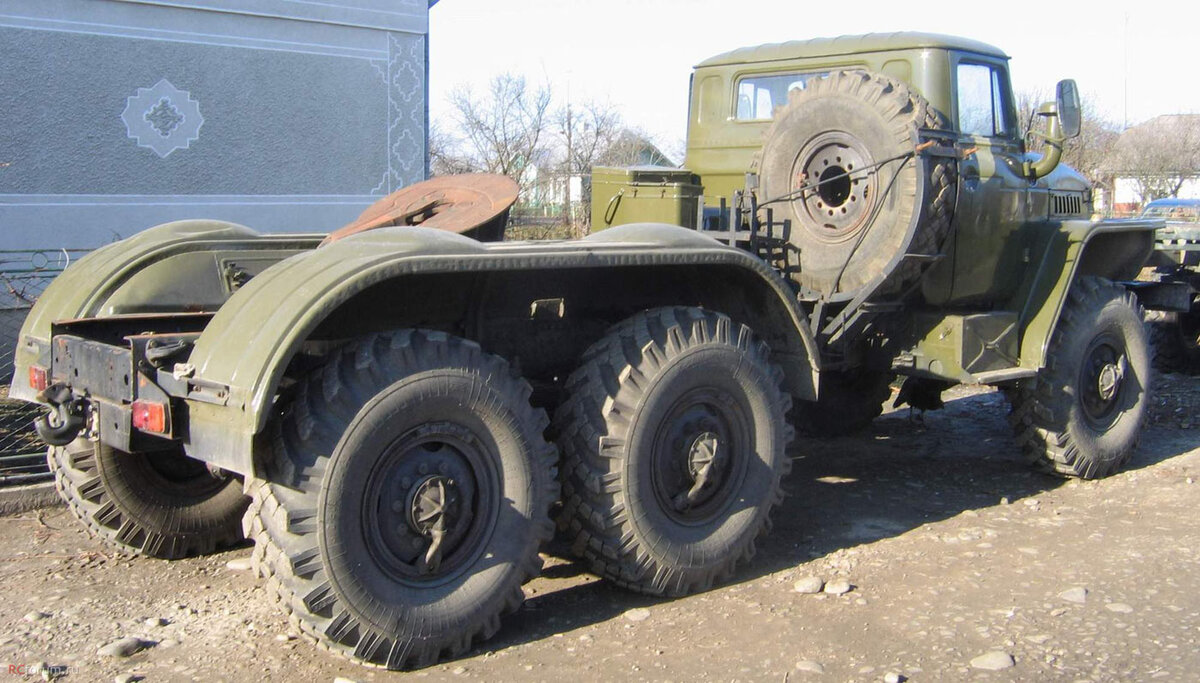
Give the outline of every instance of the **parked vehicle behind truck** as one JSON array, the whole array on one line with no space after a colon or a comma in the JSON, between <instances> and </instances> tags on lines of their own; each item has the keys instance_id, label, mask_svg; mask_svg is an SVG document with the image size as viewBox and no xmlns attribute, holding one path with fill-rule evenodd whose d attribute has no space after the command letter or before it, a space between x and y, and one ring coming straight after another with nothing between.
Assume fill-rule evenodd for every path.
<instances>
[{"instance_id":1,"label":"parked vehicle behind truck","mask_svg":"<svg viewBox=\"0 0 1200 683\"><path fill-rule=\"evenodd\" d=\"M1197 295L1200 291L1200 200L1169 198L1150 201L1143 210L1142 217L1165 221L1165 226L1156 233L1155 249L1142 280L1155 283L1152 299L1158 309L1147 312L1154 368L1160 371L1190 374L1200 373L1200 307L1197 303Z\"/></svg>"},{"instance_id":2,"label":"parked vehicle behind truck","mask_svg":"<svg viewBox=\"0 0 1200 683\"><path fill-rule=\"evenodd\" d=\"M1091 190L1081 175L1058 163L1063 141L1079 131L1079 99L1070 80L1040 109L1042 154L1027 149L1017 129L1005 54L979 42L925 34L891 34L794 42L735 51L704 61L693 74L686 169L597 170L594 211L604 229L582 240L544 243L487 242L429 227L437 215L455 230L450 196L486 195L483 179L426 193L409 209L396 201L335 236L270 236L214 220L167 224L97 251L66 272L39 301L22 331L12 395L48 404L52 413L41 425L61 494L94 533L126 551L167 558L199 554L249 537L257 570L305 632L336 652L390 668L418 667L464 652L522 602L521 585L540 571L539 548L557 529L594 572L632 590L669 597L707 589L749 559L781 496L795 430L829 433L861 428L877 415L894 375L908 376L907 400L927 407L949 383L977 382L1005 389L1020 450L1042 470L1080 477L1106 476L1127 461L1146 413L1150 360L1137 299L1116 281L1132 279L1153 247L1154 221L1091 221Z\"/></svg>"}]
</instances>

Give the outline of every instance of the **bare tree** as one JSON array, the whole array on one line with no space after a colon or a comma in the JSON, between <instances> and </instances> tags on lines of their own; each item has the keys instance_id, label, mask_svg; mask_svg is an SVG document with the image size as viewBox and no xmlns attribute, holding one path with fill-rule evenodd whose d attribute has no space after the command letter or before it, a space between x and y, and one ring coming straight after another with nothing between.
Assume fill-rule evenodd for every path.
<instances>
[{"instance_id":1,"label":"bare tree","mask_svg":"<svg viewBox=\"0 0 1200 683\"><path fill-rule=\"evenodd\" d=\"M547 132L551 94L547 86L529 87L524 77L506 73L493 77L486 94L479 96L468 86L459 86L452 90L449 99L454 111L462 138L463 154L459 158L470 170L504 174L523 184L529 180L527 170L547 158Z\"/></svg>"},{"instance_id":2,"label":"bare tree","mask_svg":"<svg viewBox=\"0 0 1200 683\"><path fill-rule=\"evenodd\" d=\"M1200 176L1200 115L1163 115L1128 129L1118 138L1110 163L1113 173L1132 179L1141 202L1177 195L1186 181Z\"/></svg>"},{"instance_id":3,"label":"bare tree","mask_svg":"<svg viewBox=\"0 0 1200 683\"><path fill-rule=\"evenodd\" d=\"M430 167L430 172L432 176L454 175L473 172L475 168L471 161L463 156L460 151L461 143L439 122L433 122L430 127L428 144Z\"/></svg>"},{"instance_id":4,"label":"bare tree","mask_svg":"<svg viewBox=\"0 0 1200 683\"><path fill-rule=\"evenodd\" d=\"M623 129L620 114L609 104L591 101L578 104L569 102L555 113L554 120L564 147L560 173L563 183L563 221L572 226L577 234L586 234L589 215L585 210L578 219L572 215L571 180L576 177L583 179L591 173L591 169L608 149L615 143ZM581 203L586 206L590 201L587 183L583 183Z\"/></svg>"}]
</instances>

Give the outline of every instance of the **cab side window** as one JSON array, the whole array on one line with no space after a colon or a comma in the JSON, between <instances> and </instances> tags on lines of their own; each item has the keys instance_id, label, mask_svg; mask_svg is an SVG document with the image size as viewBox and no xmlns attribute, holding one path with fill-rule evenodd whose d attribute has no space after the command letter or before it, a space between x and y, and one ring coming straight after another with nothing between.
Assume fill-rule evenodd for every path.
<instances>
[{"instance_id":1,"label":"cab side window","mask_svg":"<svg viewBox=\"0 0 1200 683\"><path fill-rule=\"evenodd\" d=\"M957 65L957 104L959 129L962 134L992 137L1010 135L1011 123L1008 119L1008 108L1004 98L1005 89L1000 70L993 66L963 62Z\"/></svg>"}]
</instances>

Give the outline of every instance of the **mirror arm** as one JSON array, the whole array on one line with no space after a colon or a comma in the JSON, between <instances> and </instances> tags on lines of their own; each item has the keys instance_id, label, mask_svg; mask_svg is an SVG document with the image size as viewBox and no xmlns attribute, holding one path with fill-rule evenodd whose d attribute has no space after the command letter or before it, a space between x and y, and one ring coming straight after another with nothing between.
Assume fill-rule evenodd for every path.
<instances>
[{"instance_id":1,"label":"mirror arm","mask_svg":"<svg viewBox=\"0 0 1200 683\"><path fill-rule=\"evenodd\" d=\"M1046 134L1034 133L1044 141L1043 153L1041 158L1036 161L1024 161L1024 173L1027 179L1032 182L1051 173L1060 163L1066 139L1062 134L1057 108L1050 103L1039 108L1038 114L1048 118L1048 128Z\"/></svg>"}]
</instances>

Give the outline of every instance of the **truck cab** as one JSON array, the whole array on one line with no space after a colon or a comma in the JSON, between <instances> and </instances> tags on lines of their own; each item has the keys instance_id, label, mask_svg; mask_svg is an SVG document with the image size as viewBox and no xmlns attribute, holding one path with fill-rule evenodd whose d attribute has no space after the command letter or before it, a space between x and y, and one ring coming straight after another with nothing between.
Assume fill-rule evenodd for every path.
<instances>
[{"instance_id":1,"label":"truck cab","mask_svg":"<svg viewBox=\"0 0 1200 683\"><path fill-rule=\"evenodd\" d=\"M1009 56L996 47L970 39L923 33L901 32L797 41L739 49L709 58L695 67L690 97L686 169L702 178L705 213L711 224L722 201L732 202L734 193L744 188L746 173L753 169L776 110L787 104L790 90L804 89L811 80L842 70L862 70L888 75L910 86L951 122L959 164L960 185L953 242L947 247L953 259L931 268L923 288L928 302L939 305L995 302L1013 292L1024 275L1028 245L1012 237L1030 222L1087 218L1092 212L1092 192L1085 177L1062 163L1039 177L1031 177L1030 167L1045 155L1029 148L1018 120L1009 71Z\"/></svg>"}]
</instances>

